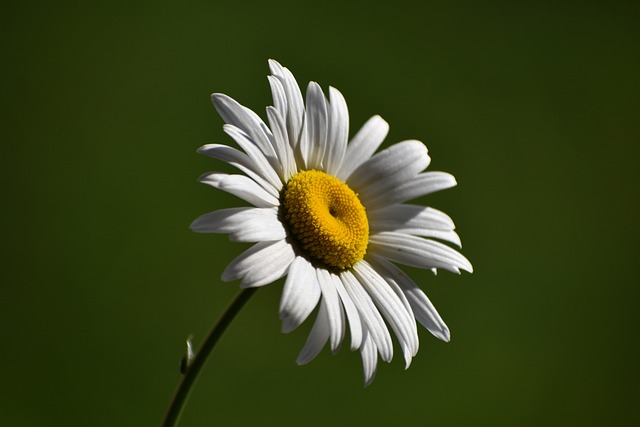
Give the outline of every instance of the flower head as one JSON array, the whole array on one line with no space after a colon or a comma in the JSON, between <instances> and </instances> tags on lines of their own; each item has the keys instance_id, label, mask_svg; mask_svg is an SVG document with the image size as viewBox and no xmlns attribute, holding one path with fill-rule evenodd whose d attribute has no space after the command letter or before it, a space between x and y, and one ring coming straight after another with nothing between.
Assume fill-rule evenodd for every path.
<instances>
[{"instance_id":1,"label":"flower head","mask_svg":"<svg viewBox=\"0 0 640 427\"><path fill-rule=\"evenodd\" d=\"M418 350L417 321L444 342L450 339L449 330L425 294L395 263L432 270L443 269L458 273L462 270L473 271L470 262L458 252L440 241L461 245L450 217L436 209L404 203L412 199L457 185L454 176L441 172L424 172L430 162L426 147L419 141L411 140L398 143L375 154L388 132L388 123L374 115L348 142L349 118L346 102L338 90L330 87L328 100L317 83L308 83L305 103L297 83L291 72L275 61L270 61L270 83L274 105L267 107L268 126L257 114L223 94L212 94L213 104L225 122L224 130L238 145L240 149L214 143L200 147L199 152L234 166L244 174L207 173L200 178L201 182L235 195L253 206L218 210L199 217L190 226L196 232L227 233L232 241L256 243L230 263L221 276L225 281L240 280L242 288L264 286L286 276L280 306L283 332L290 332L303 323L319 304L316 319L306 343L297 359L299 365L312 361L328 341L332 352L337 352L349 327L352 350L361 350L366 385L374 379L378 358L389 362L394 354L389 326L400 343L407 367Z\"/></svg>"}]
</instances>

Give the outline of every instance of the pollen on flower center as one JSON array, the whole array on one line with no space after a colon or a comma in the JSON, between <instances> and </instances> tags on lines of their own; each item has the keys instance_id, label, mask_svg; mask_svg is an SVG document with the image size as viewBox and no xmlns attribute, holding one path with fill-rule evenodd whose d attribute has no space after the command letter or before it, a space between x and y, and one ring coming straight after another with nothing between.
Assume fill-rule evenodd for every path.
<instances>
[{"instance_id":1,"label":"pollen on flower center","mask_svg":"<svg viewBox=\"0 0 640 427\"><path fill-rule=\"evenodd\" d=\"M289 180L282 193L282 203L284 219L290 232L306 255L325 266L340 269L349 268L364 257L368 245L369 227L365 210L356 193L338 179L323 172L315 170L308 170L297 173Z\"/></svg>"}]
</instances>

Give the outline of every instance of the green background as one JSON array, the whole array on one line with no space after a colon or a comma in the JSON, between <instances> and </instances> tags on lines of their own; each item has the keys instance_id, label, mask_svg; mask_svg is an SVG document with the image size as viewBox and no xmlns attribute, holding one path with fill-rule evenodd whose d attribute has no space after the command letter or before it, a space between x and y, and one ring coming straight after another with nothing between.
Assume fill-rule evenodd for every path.
<instances>
[{"instance_id":1,"label":"green background","mask_svg":"<svg viewBox=\"0 0 640 427\"><path fill-rule=\"evenodd\" d=\"M239 202L195 181L202 172L229 168L194 151L207 142L231 143L209 99L210 92L225 92L265 117L264 106L271 104L266 60L273 57L292 70L303 86L310 80L339 88L349 103L352 135L368 117L378 113L392 125L386 144L413 137L426 142L433 160L431 169L452 172L460 186L420 200L452 215L476 273L459 275L409 270L438 308L453 333L448 345L420 330L421 350L407 372L398 353L391 365L381 363L375 383L363 389L360 356L345 348L335 357L326 350L311 364L300 368L294 362L312 323L287 336L281 333L277 312L282 283L261 289L236 319L209 361L185 412L182 426L339 426L372 425L442 426L639 425L638 263L638 146L640 142L640 11L637 2L549 1L305 2L115 2L3 2L0 8L2 55L2 263L0 295L0 424L10 426L158 426L178 380L185 338L193 332L197 344L236 292L238 283L224 284L218 279L223 267L246 247L228 242L225 236L194 234L187 225L200 214Z\"/></svg>"}]
</instances>

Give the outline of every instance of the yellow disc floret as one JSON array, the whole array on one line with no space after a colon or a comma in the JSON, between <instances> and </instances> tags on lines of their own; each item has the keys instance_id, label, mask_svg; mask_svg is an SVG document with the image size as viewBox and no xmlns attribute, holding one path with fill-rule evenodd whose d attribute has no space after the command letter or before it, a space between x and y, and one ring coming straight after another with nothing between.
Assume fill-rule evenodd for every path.
<instances>
[{"instance_id":1,"label":"yellow disc floret","mask_svg":"<svg viewBox=\"0 0 640 427\"><path fill-rule=\"evenodd\" d=\"M317 170L308 170L297 173L289 181L282 192L282 213L290 233L306 256L327 267L341 269L349 268L364 257L368 245L369 229L367 217L364 208L355 192L337 178Z\"/></svg>"}]
</instances>

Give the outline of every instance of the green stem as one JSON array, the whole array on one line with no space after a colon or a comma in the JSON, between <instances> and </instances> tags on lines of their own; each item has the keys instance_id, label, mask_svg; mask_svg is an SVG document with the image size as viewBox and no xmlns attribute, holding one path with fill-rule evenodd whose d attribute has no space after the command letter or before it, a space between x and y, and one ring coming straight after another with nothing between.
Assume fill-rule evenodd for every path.
<instances>
[{"instance_id":1,"label":"green stem","mask_svg":"<svg viewBox=\"0 0 640 427\"><path fill-rule=\"evenodd\" d=\"M213 326L204 342L185 372L171 402L163 423L163 427L172 427L177 425L192 388L196 381L200 372L217 342L233 319L243 306L258 288L248 288L243 290L238 294L215 324Z\"/></svg>"}]
</instances>

